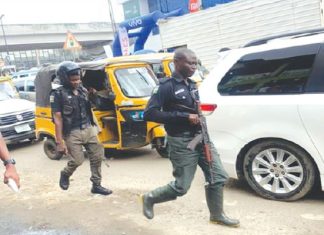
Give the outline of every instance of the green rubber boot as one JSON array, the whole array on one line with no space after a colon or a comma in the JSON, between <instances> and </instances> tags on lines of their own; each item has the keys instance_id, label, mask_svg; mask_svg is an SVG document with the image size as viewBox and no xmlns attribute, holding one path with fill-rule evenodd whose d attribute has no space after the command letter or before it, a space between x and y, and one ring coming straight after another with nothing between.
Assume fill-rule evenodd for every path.
<instances>
[{"instance_id":1,"label":"green rubber boot","mask_svg":"<svg viewBox=\"0 0 324 235\"><path fill-rule=\"evenodd\" d=\"M223 210L223 186L217 186L214 188L209 188L208 185L205 189L206 195L206 199L207 203L210 213L210 222L213 223L219 224L232 227L239 227L240 223L239 220L235 219L228 218L225 214Z\"/></svg>"},{"instance_id":2,"label":"green rubber boot","mask_svg":"<svg viewBox=\"0 0 324 235\"><path fill-rule=\"evenodd\" d=\"M155 203L160 203L172 200L175 200L177 196L175 192L170 186L166 185L166 186L161 187L154 190L141 196L143 207L143 213L145 217L149 219L153 219L154 216L154 212L153 207Z\"/></svg>"}]
</instances>

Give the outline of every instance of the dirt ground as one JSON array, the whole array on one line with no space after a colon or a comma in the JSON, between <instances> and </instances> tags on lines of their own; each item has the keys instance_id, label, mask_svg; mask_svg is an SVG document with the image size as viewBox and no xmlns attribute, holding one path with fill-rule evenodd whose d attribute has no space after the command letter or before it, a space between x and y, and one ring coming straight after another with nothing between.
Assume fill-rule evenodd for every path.
<instances>
[{"instance_id":1,"label":"dirt ground","mask_svg":"<svg viewBox=\"0 0 324 235\"><path fill-rule=\"evenodd\" d=\"M56 161L49 160L44 154L41 142L32 144L28 143L18 145L10 148L11 155L16 159L22 186L19 194L13 193L6 185L0 184L0 234L18 234L39 235L69 234L141 235L184 235L239 234L257 235L262 234L323 234L324 226L324 193L320 192L315 193L300 201L289 203L266 200L257 196L248 186L232 179L225 189L225 210L228 215L240 219L241 223L240 228L229 228L208 223L208 211L204 195L204 183L201 171L197 171L196 177L188 194L174 201L155 205L155 219L147 220L141 213L142 209L138 199L140 194L165 184L171 179L171 165L167 159L162 159L153 151L149 148L131 151L111 158L107 161L110 167L103 166L103 185L115 191L111 196L91 195L91 189L89 163L87 159L72 177L69 191L63 191L58 187L59 172L67 164L67 159Z\"/></svg>"}]
</instances>

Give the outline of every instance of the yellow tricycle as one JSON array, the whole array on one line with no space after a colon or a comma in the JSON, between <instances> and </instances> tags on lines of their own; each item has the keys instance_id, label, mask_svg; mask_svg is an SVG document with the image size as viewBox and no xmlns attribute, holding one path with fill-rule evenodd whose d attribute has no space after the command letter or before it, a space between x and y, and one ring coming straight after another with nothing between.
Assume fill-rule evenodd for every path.
<instances>
[{"instance_id":1,"label":"yellow tricycle","mask_svg":"<svg viewBox=\"0 0 324 235\"><path fill-rule=\"evenodd\" d=\"M151 144L162 157L167 157L166 132L161 124L143 121L143 112L154 88L158 82L150 66L147 62L138 60L132 61L127 57L117 57L98 61L79 63L82 73L82 83L84 87L95 92L91 92L89 97L92 102L93 108L92 110L98 127L98 138L106 150L124 150L142 147ZM55 128L52 119L52 114L50 106L50 93L60 85L56 75L56 71L57 65L50 65L41 69L38 73L35 80L36 94L36 115L35 119L36 127L36 133L37 139L44 140L44 150L47 156L51 159L59 159L63 156L56 151L55 134Z\"/></svg>"}]
</instances>

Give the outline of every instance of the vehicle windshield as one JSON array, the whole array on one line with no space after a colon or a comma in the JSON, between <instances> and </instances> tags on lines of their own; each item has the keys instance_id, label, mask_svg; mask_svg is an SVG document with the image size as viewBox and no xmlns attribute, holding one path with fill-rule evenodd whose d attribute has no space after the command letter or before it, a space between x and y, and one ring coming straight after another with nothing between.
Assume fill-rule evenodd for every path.
<instances>
[{"instance_id":1,"label":"vehicle windshield","mask_svg":"<svg viewBox=\"0 0 324 235\"><path fill-rule=\"evenodd\" d=\"M151 96L152 91L155 86L157 85L157 81L151 72L145 67L139 67L135 68L130 68L120 69L116 70L116 77L122 91L125 96L134 98L145 97Z\"/></svg>"},{"instance_id":2,"label":"vehicle windshield","mask_svg":"<svg viewBox=\"0 0 324 235\"><path fill-rule=\"evenodd\" d=\"M172 60L169 64L169 68L172 74L174 72L175 68L173 61Z\"/></svg>"},{"instance_id":3,"label":"vehicle windshield","mask_svg":"<svg viewBox=\"0 0 324 235\"><path fill-rule=\"evenodd\" d=\"M0 101L6 100L14 98L16 93L15 92L15 91L13 87L10 83L11 82L6 81L4 82L0 82Z\"/></svg>"}]
</instances>

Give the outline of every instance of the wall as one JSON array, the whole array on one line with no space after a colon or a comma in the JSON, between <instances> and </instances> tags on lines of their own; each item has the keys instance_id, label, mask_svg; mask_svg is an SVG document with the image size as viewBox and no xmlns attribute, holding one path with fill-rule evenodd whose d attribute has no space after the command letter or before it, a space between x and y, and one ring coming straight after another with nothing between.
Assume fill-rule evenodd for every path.
<instances>
[{"instance_id":1,"label":"wall","mask_svg":"<svg viewBox=\"0 0 324 235\"><path fill-rule=\"evenodd\" d=\"M219 49L226 47L234 48L261 37L300 30L322 27L322 16L320 6L320 0L247 0L238 0L233 2L216 6L205 10L175 18L161 21L159 24L162 46L164 48L176 47L181 45L185 45L194 50L208 68L211 68L217 58L217 53Z\"/></svg>"}]
</instances>

